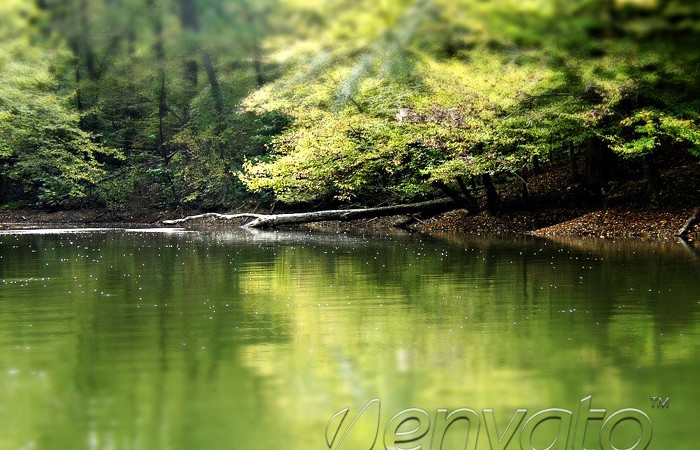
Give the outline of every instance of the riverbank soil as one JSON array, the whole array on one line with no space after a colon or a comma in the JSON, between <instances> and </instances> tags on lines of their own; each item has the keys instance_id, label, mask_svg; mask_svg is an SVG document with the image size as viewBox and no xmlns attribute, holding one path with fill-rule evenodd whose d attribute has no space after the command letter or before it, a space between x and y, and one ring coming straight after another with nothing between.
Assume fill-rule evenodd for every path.
<instances>
[{"instance_id":1,"label":"riverbank soil","mask_svg":"<svg viewBox=\"0 0 700 450\"><path fill-rule=\"evenodd\" d=\"M603 200L596 200L586 197L569 164L563 162L542 173L530 177L527 183L527 200L523 199L523 185L522 180L498 187L503 200L501 210L494 215L484 211L472 216L464 210L452 211L420 223L415 227L422 231L457 231L496 234L525 232L541 236L594 236L602 238L628 237L673 238L700 204L700 162L683 158L671 158L663 163L661 174L662 189L653 200L642 174L627 173L627 180L608 184ZM697 241L700 237L700 226L696 224L687 235L688 241Z\"/></svg>"},{"instance_id":2,"label":"riverbank soil","mask_svg":"<svg viewBox=\"0 0 700 450\"><path fill-rule=\"evenodd\" d=\"M427 219L396 216L346 222L326 222L301 225L296 228L340 232L385 229L399 227L426 233L448 231L490 234L527 233L540 236L592 236L602 238L673 238L700 204L700 160L671 155L660 163L661 190L653 199L642 174L623 166L624 178L605 187L602 198L592 198L582 187L568 160L555 164L538 174L528 176L526 189L522 179L499 184L498 189L502 201L498 212L471 214L464 210L456 210ZM37 224L134 224L155 225L166 219L183 217L198 211L168 211L134 208L124 211L105 208L91 208L65 211L20 210L0 211L0 228L20 228ZM700 225L695 224L687 235L687 240L696 244L700 241ZM583 160L573 166L583 167Z\"/></svg>"},{"instance_id":3,"label":"riverbank soil","mask_svg":"<svg viewBox=\"0 0 700 450\"><path fill-rule=\"evenodd\" d=\"M122 224L126 223L141 224L157 224L171 212L149 209L134 209L123 211L106 208L88 208L85 209L50 211L27 209L0 211L0 228L18 228L24 225L27 226L35 224Z\"/></svg>"}]
</instances>

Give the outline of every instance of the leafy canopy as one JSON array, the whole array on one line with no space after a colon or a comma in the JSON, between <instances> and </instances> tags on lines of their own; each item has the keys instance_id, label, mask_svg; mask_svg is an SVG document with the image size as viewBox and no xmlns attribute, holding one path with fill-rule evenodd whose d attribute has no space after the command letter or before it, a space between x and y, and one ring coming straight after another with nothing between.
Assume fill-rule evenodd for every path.
<instances>
[{"instance_id":1,"label":"leafy canopy","mask_svg":"<svg viewBox=\"0 0 700 450\"><path fill-rule=\"evenodd\" d=\"M22 192L44 206L70 206L90 200L90 190L104 174L102 158L121 158L117 151L98 144L92 135L80 129L78 114L69 107L72 92L61 87L60 82L69 56L59 41L39 35L31 24L42 19L38 11L21 1L10 0L0 3L0 41L4 42L0 50L0 176L6 179L12 189Z\"/></svg>"}]
</instances>

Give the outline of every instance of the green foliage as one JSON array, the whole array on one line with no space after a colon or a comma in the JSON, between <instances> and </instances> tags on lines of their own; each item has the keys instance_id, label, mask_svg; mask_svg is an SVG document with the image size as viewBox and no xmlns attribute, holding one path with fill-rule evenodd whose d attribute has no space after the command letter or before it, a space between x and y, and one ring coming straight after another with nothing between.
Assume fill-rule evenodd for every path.
<instances>
[{"instance_id":1,"label":"green foliage","mask_svg":"<svg viewBox=\"0 0 700 450\"><path fill-rule=\"evenodd\" d=\"M423 164L415 164L420 159L432 159L429 149L422 147L396 125L366 116L352 115L340 115L319 112L314 117L306 116L303 125L299 123L274 142L277 154L272 160L268 157L247 161L240 179L253 190L272 190L280 200L287 202L308 202L332 198L342 201L351 201L367 198L378 200L384 198L399 199L412 198L424 194L425 189L419 189L421 176L418 170Z\"/></svg>"},{"instance_id":2,"label":"green foliage","mask_svg":"<svg viewBox=\"0 0 700 450\"><path fill-rule=\"evenodd\" d=\"M297 46L297 68L285 78L257 92L246 101L251 108L281 108L297 119L294 126L276 142L274 156L247 163L241 178L252 190L271 190L280 199L288 202L316 200L331 197L343 200L373 199L378 202L400 192L403 198L428 194L435 185L476 178L483 173L508 177L528 168L535 156L545 153L554 158L564 156L593 138L604 137L624 156L639 156L671 144L697 154L697 122L700 56L697 40L700 29L692 24L698 10L677 1L639 3L621 0L604 4L591 0L564 2L546 0L489 2L462 0L453 2L432 1L396 2L360 9L340 10L339 18L318 31L315 39L324 44ZM348 138L348 128L361 130L361 143ZM392 65L397 60L407 71L381 70ZM391 176L394 171L404 177L402 184ZM657 111L647 119L644 111ZM435 31L426 39L426 30Z\"/></svg>"},{"instance_id":3,"label":"green foliage","mask_svg":"<svg viewBox=\"0 0 700 450\"><path fill-rule=\"evenodd\" d=\"M637 111L631 116L624 119L619 123L626 129L631 130L631 138L619 143L612 148L626 157L642 156L651 153L664 143L673 142L688 146L688 150L696 156L700 156L700 127L691 119L682 119L664 114L662 111L646 110Z\"/></svg>"},{"instance_id":4,"label":"green foliage","mask_svg":"<svg viewBox=\"0 0 700 450\"><path fill-rule=\"evenodd\" d=\"M169 207L185 204L192 207L217 208L228 206L248 193L235 175L246 157L263 153L273 134L287 126L286 116L273 112L257 115L240 110L237 103L273 75L272 65L264 61L266 40L279 31L286 14L277 0L251 2L246 0L138 0L130 2L67 0L44 0L42 6L40 26L24 31L51 38L65 47L61 86L72 95L64 105L78 120L80 129L88 136L98 135L104 148L120 148L127 158L97 158L109 175L105 175L94 191L103 202L115 207L134 205ZM76 164L79 173L87 173Z\"/></svg>"},{"instance_id":5,"label":"green foliage","mask_svg":"<svg viewBox=\"0 0 700 450\"><path fill-rule=\"evenodd\" d=\"M0 7L2 25L0 38L4 43L0 54L0 175L23 192L23 198L34 199L38 205L51 207L75 205L97 200L89 195L96 182L104 175L103 160L120 158L120 153L96 143L93 136L80 129L78 115L68 107L69 95L59 89L57 76L65 62L65 52L59 44L46 42L44 47L30 44L27 39L32 31L29 22L35 20L37 12L10 1Z\"/></svg>"},{"instance_id":6,"label":"green foliage","mask_svg":"<svg viewBox=\"0 0 700 450\"><path fill-rule=\"evenodd\" d=\"M474 186L484 173L500 179L522 175L540 154L555 159L583 148L590 139L605 140L619 154L632 159L672 147L700 156L700 56L697 0L568 0L452 0L328 1L252 0L42 0L40 9L19 0L7 0L0 8L0 183L8 188L0 201L26 200L34 205L65 206L97 201L121 208L136 203L160 207L227 208L254 194L287 202L382 202L418 200L441 194L438 188L462 182Z\"/></svg>"},{"instance_id":7,"label":"green foliage","mask_svg":"<svg viewBox=\"0 0 700 450\"><path fill-rule=\"evenodd\" d=\"M242 112L213 120L205 114L194 121L191 127L186 128L172 138L170 144L178 150L169 162L168 169L172 175L169 188L172 195L168 196L166 202L172 204L182 203L195 208L212 209L220 205L230 205L246 196L246 189L235 174L240 170L245 159L265 154L273 138L288 126L290 120L283 114L271 111L259 115L251 112Z\"/></svg>"}]
</instances>

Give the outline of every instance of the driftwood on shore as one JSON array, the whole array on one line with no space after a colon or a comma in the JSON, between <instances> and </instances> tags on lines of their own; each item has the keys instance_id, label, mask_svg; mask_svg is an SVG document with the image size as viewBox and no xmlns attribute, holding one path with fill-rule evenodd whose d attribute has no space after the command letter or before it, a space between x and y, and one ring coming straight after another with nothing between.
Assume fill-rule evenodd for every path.
<instances>
[{"instance_id":1,"label":"driftwood on shore","mask_svg":"<svg viewBox=\"0 0 700 450\"><path fill-rule=\"evenodd\" d=\"M248 228L268 228L283 225L300 224L324 221L343 221L408 214L432 215L458 208L458 204L451 198L442 198L436 200L407 204L379 207L338 210L329 210L301 213L273 214L241 213L229 214L209 213L194 215L172 220L164 220L163 224L174 225L193 220L208 218L212 218L220 220L229 220L245 218L253 219L242 226Z\"/></svg>"},{"instance_id":2,"label":"driftwood on shore","mask_svg":"<svg viewBox=\"0 0 700 450\"><path fill-rule=\"evenodd\" d=\"M682 227L677 231L676 236L683 238L685 237L694 225L700 223L700 208L696 208L693 213Z\"/></svg>"}]
</instances>

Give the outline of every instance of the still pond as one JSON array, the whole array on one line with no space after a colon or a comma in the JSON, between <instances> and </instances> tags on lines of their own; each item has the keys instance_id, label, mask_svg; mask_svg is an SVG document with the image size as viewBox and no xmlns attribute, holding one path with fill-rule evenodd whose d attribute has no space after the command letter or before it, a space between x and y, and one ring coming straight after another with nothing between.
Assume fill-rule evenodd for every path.
<instances>
[{"instance_id":1,"label":"still pond","mask_svg":"<svg viewBox=\"0 0 700 450\"><path fill-rule=\"evenodd\" d=\"M433 425L424 438L398 447L440 448L432 439L438 409L472 408L481 420L471 431L479 449L492 449L483 409L490 409L501 436L518 409L527 409L527 416L552 407L577 412L582 399L610 414L630 407L645 413L653 425L650 449L696 450L700 441L700 255L677 242L546 241L534 238L432 237L404 235L371 236L322 233L100 229L14 231L0 233L0 450L39 449L307 450L332 448L359 449L384 448L387 425L394 415L411 408L427 412L431 423L406 420L403 431ZM613 444L618 448L634 448L644 425L629 419L614 429ZM545 422L532 437L533 448L545 448L562 432L563 420ZM466 429L456 422L446 435L443 448L465 449ZM600 448L601 420L589 420L585 434L586 448ZM516 430L508 448L521 448L521 429ZM350 409L343 423L330 418L346 407ZM669 403L652 405L651 396Z\"/></svg>"}]
</instances>

